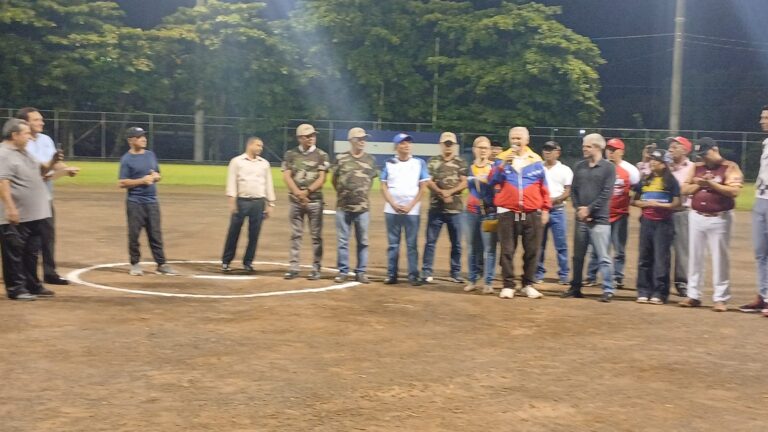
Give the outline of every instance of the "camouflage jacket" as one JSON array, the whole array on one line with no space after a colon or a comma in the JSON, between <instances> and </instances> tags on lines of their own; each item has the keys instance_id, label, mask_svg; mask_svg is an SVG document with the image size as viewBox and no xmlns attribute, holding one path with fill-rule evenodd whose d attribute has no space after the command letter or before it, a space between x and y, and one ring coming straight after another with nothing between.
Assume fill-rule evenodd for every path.
<instances>
[{"instance_id":1,"label":"camouflage jacket","mask_svg":"<svg viewBox=\"0 0 768 432\"><path fill-rule=\"evenodd\" d=\"M468 165L464 160L457 156L446 162L441 154L430 158L427 165L429 174L435 184L441 189L450 189L456 187L460 182L462 177L468 176ZM461 197L461 192L454 194L452 203L446 204L440 196L431 191L430 211L436 211L446 213L461 213L463 209Z\"/></svg>"},{"instance_id":2,"label":"camouflage jacket","mask_svg":"<svg viewBox=\"0 0 768 432\"><path fill-rule=\"evenodd\" d=\"M363 212L368 211L370 206L369 195L373 179L378 176L375 160L371 155L364 153L360 158L353 157L349 151L338 155L336 162L333 168L334 182L337 192L337 209L349 212Z\"/></svg>"},{"instance_id":3,"label":"camouflage jacket","mask_svg":"<svg viewBox=\"0 0 768 432\"><path fill-rule=\"evenodd\" d=\"M308 189L310 185L316 181L320 175L320 171L327 171L329 167L329 158L327 153L317 147L312 152L304 152L298 147L285 152L281 168L283 171L290 170L292 178L298 188L302 190ZM322 200L322 188L309 195L309 201L318 201ZM293 202L294 198L291 194L290 198Z\"/></svg>"}]
</instances>

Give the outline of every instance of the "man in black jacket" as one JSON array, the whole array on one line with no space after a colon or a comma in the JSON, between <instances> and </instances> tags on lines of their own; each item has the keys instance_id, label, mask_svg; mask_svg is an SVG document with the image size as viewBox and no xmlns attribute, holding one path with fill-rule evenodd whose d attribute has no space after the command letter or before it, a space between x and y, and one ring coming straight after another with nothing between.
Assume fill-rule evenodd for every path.
<instances>
[{"instance_id":1,"label":"man in black jacket","mask_svg":"<svg viewBox=\"0 0 768 432\"><path fill-rule=\"evenodd\" d=\"M572 265L573 269L570 289L563 293L562 297L584 297L581 291L582 285L584 258L589 244L598 255L599 269L603 277L603 293L599 301L610 302L613 296L614 288L612 283L613 265L607 249L610 243L609 205L611 194L615 180L615 167L603 158L603 153L607 142L601 134L591 134L584 137L582 147L584 159L576 164L571 191L571 198L576 211Z\"/></svg>"}]
</instances>

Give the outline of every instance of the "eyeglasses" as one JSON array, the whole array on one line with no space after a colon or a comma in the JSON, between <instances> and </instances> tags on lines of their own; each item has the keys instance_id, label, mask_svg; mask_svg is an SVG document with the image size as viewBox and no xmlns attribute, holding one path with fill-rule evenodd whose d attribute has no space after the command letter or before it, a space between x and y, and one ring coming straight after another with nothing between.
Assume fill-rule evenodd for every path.
<instances>
[{"instance_id":1,"label":"eyeglasses","mask_svg":"<svg viewBox=\"0 0 768 432\"><path fill-rule=\"evenodd\" d=\"M443 144L447 146L451 146L456 143L450 141L445 141L440 143Z\"/></svg>"}]
</instances>

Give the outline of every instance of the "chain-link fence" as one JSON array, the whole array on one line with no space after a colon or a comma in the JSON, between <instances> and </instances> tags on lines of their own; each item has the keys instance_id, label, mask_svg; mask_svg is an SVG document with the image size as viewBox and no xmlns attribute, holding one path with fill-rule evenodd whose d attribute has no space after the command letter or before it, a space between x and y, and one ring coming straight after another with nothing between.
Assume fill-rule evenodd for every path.
<instances>
[{"instance_id":1,"label":"chain-link fence","mask_svg":"<svg viewBox=\"0 0 768 432\"><path fill-rule=\"evenodd\" d=\"M46 119L46 131L62 147L69 158L95 158L104 159L117 158L127 150L124 133L129 126L140 126L147 130L151 148L164 160L194 161L195 120L192 115L41 110ZM278 164L287 149L297 145L294 133L296 125L305 122L313 124L318 132L317 146L333 154L334 130L362 127L368 130L417 131L435 131L431 123L401 123L366 121L292 119L278 122L271 119L249 119L237 117L220 117L206 116L203 128L205 163L222 163L242 152L245 142L249 136L260 136L265 142L265 158ZM546 140L558 141L563 149L562 162L572 164L582 158L581 139L587 133L598 132L608 138L619 137L626 143L626 159L632 163L640 160L643 147L653 141L665 148L665 138L671 135L667 130L647 129L583 128L563 127L531 127L531 147L538 151ZM682 131L678 134L691 139L708 136L713 138L719 143L723 156L740 164L747 179L754 179L758 172L764 134L756 132L716 131ZM472 139L481 134L506 144L508 127L500 127L494 131L457 131L465 155L470 156ZM14 116L16 109L0 107L0 115L4 119Z\"/></svg>"}]
</instances>

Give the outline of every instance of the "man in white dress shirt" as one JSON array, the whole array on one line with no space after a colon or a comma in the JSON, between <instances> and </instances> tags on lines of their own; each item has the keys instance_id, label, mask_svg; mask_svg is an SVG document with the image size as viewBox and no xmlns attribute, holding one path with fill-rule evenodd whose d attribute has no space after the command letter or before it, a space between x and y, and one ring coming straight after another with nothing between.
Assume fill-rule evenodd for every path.
<instances>
[{"instance_id":1,"label":"man in white dress shirt","mask_svg":"<svg viewBox=\"0 0 768 432\"><path fill-rule=\"evenodd\" d=\"M263 141L257 137L250 137L247 142L245 153L231 159L228 168L226 194L229 198L229 208L231 215L229 228L222 258L222 271L227 272L231 270L230 264L235 256L238 240L244 221L248 218L248 241L243 260L243 269L249 272L253 271L252 263L257 247L259 235L263 221L268 218L275 204L275 194L271 169L269 162L260 156L263 150Z\"/></svg>"}]
</instances>

